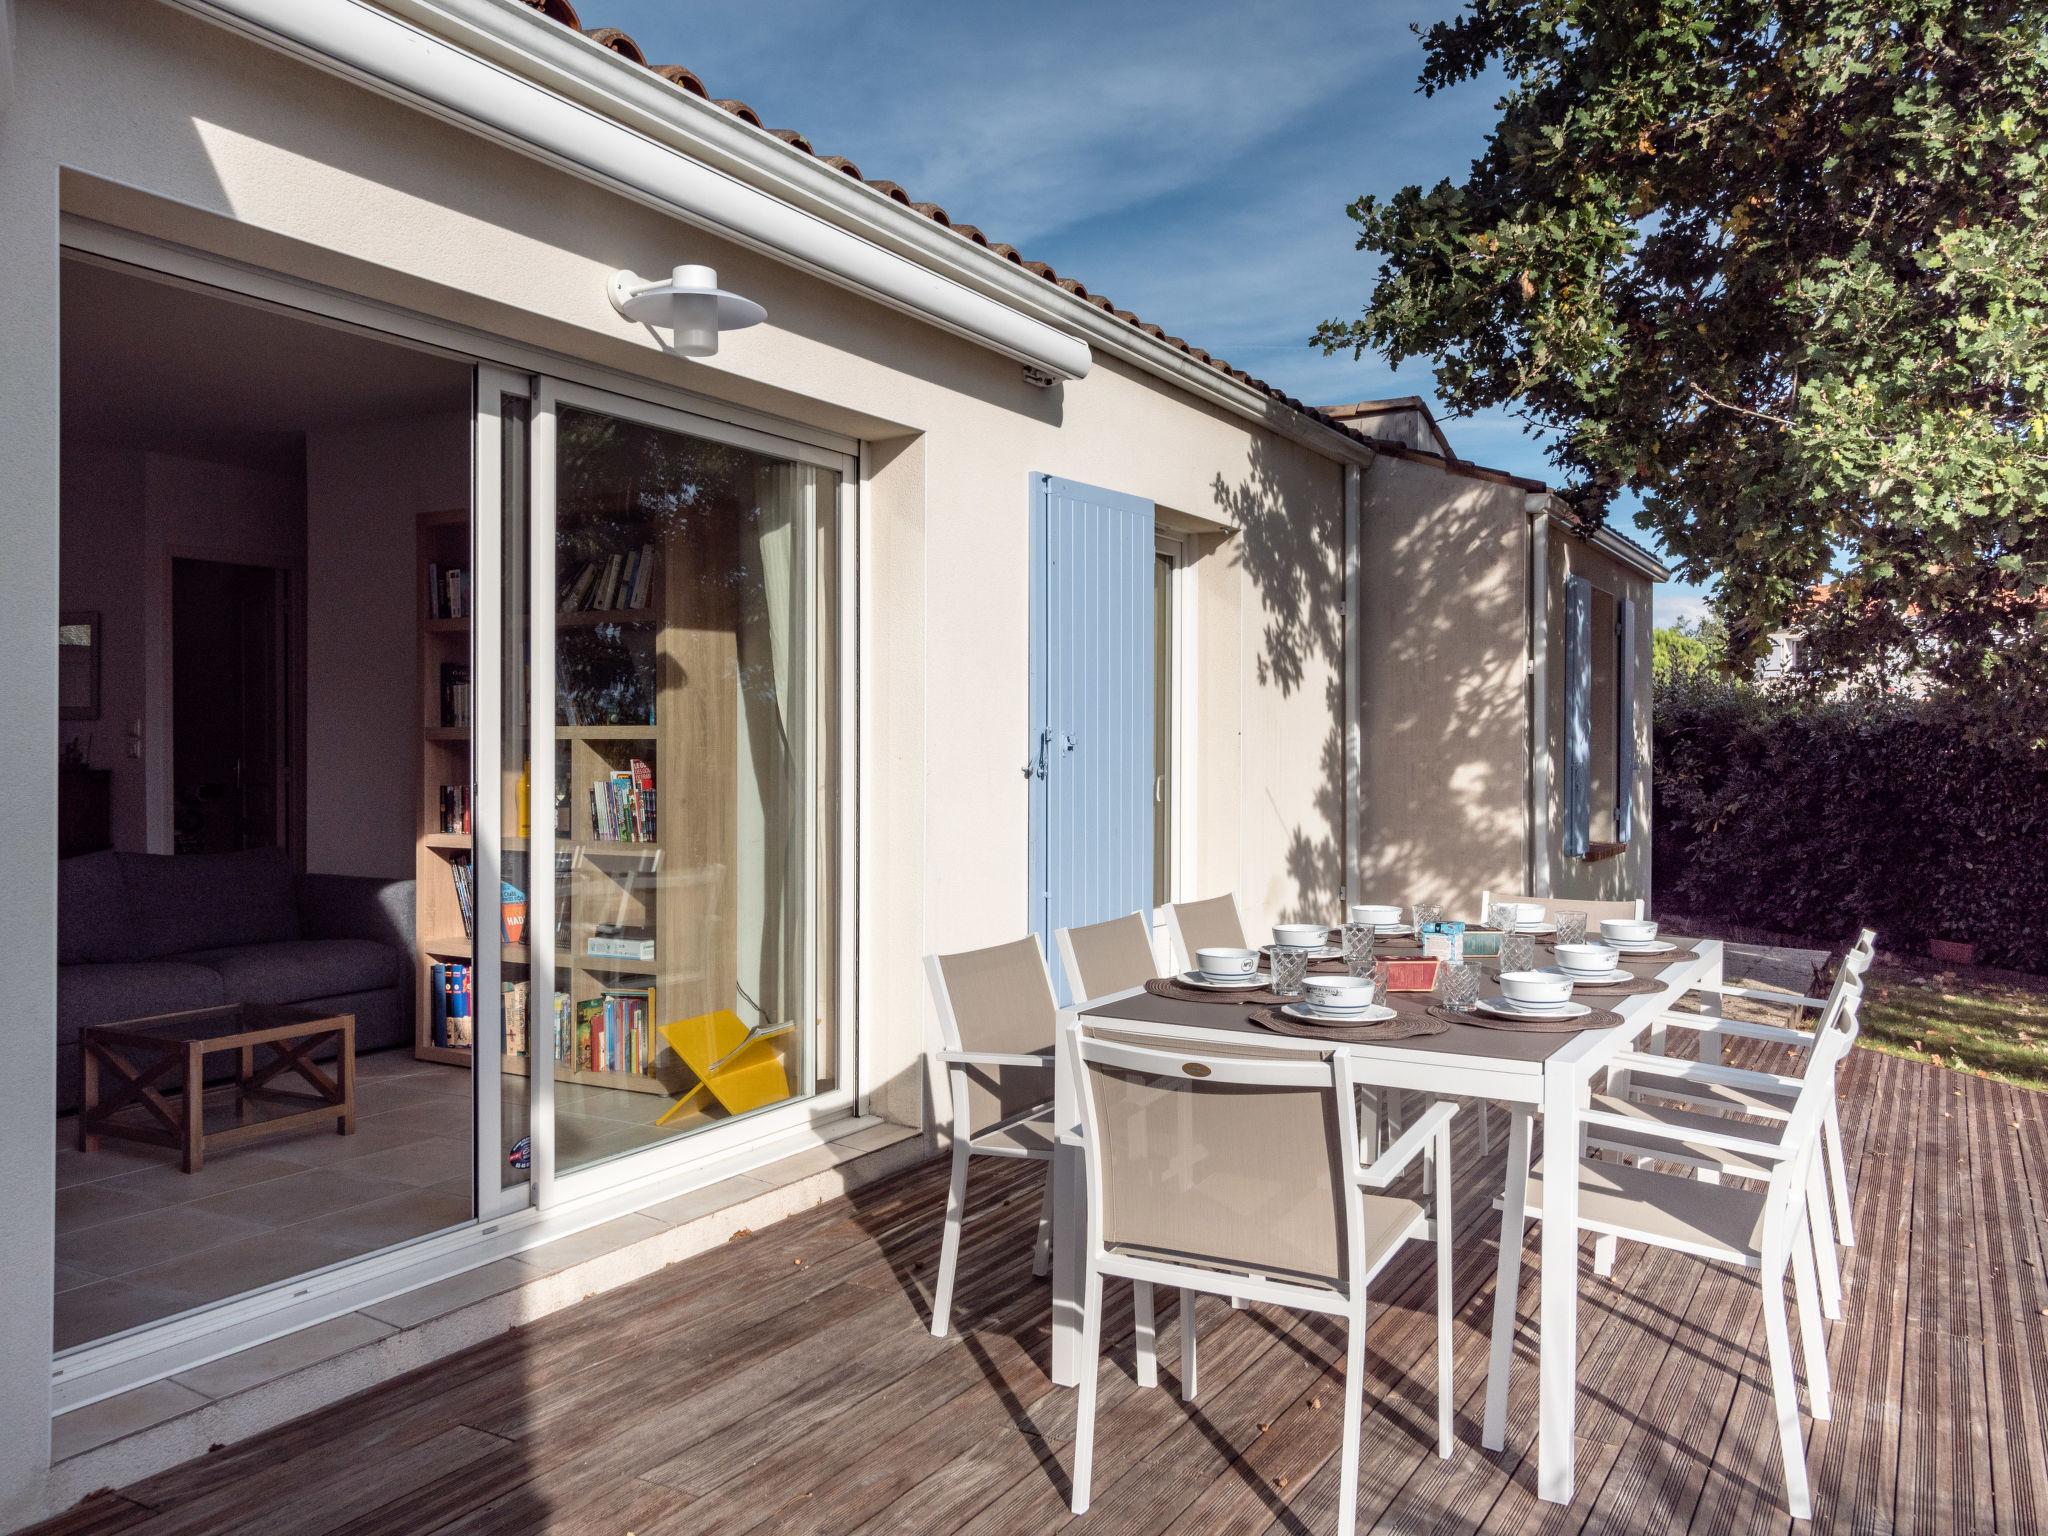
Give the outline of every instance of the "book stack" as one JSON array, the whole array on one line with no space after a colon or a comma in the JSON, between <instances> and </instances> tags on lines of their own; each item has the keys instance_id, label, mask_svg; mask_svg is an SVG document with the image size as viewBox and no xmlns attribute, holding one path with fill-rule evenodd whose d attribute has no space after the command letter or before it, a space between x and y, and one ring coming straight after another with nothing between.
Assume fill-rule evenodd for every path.
<instances>
[{"instance_id":1,"label":"book stack","mask_svg":"<svg viewBox=\"0 0 2048 1536\"><path fill-rule=\"evenodd\" d=\"M591 935L586 941L586 954L591 958L651 961L655 955L655 939L645 928L627 928L617 924L601 923L596 925Z\"/></svg>"},{"instance_id":2,"label":"book stack","mask_svg":"<svg viewBox=\"0 0 2048 1536\"><path fill-rule=\"evenodd\" d=\"M471 835L472 829L471 786L464 785L442 785L439 789L439 811L440 831L445 834Z\"/></svg>"},{"instance_id":3,"label":"book stack","mask_svg":"<svg viewBox=\"0 0 2048 1536\"><path fill-rule=\"evenodd\" d=\"M651 545L642 545L637 549L588 560L566 567L557 586L559 612L640 610L648 607L656 559Z\"/></svg>"},{"instance_id":4,"label":"book stack","mask_svg":"<svg viewBox=\"0 0 2048 1536\"><path fill-rule=\"evenodd\" d=\"M473 1019L470 964L461 962L435 963L430 968L431 1039L433 1044L445 1048L467 1049L473 1045Z\"/></svg>"},{"instance_id":5,"label":"book stack","mask_svg":"<svg viewBox=\"0 0 2048 1536\"><path fill-rule=\"evenodd\" d=\"M440 724L444 727L466 727L471 724L469 672L466 663L445 662L440 665L439 682Z\"/></svg>"},{"instance_id":6,"label":"book stack","mask_svg":"<svg viewBox=\"0 0 2048 1536\"><path fill-rule=\"evenodd\" d=\"M526 942L528 904L525 892L509 880L501 880L500 914L501 942L518 946ZM465 937L473 940L475 936L475 877L470 855L461 852L447 860Z\"/></svg>"},{"instance_id":7,"label":"book stack","mask_svg":"<svg viewBox=\"0 0 2048 1536\"><path fill-rule=\"evenodd\" d=\"M605 780L592 785L590 792L593 837L598 841L647 843L655 841L655 801L652 769L645 761L635 758L628 769L612 771Z\"/></svg>"},{"instance_id":8,"label":"book stack","mask_svg":"<svg viewBox=\"0 0 2048 1536\"><path fill-rule=\"evenodd\" d=\"M429 619L466 619L470 617L470 572L461 567L446 567L430 563L428 567L427 603Z\"/></svg>"},{"instance_id":9,"label":"book stack","mask_svg":"<svg viewBox=\"0 0 2048 1536\"><path fill-rule=\"evenodd\" d=\"M649 988L612 991L577 1005L573 1065L589 1070L649 1074L653 1070L656 1046L652 1025L655 992Z\"/></svg>"},{"instance_id":10,"label":"book stack","mask_svg":"<svg viewBox=\"0 0 2048 1536\"><path fill-rule=\"evenodd\" d=\"M465 853L449 859L449 867L463 927L464 936L473 940L475 935L474 874L470 859Z\"/></svg>"}]
</instances>

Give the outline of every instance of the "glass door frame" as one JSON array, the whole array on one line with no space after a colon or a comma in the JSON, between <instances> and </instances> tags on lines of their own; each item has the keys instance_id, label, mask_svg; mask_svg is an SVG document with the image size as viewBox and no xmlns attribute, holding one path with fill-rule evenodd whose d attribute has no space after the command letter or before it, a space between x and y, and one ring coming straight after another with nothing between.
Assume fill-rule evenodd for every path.
<instances>
[{"instance_id":1,"label":"glass door frame","mask_svg":"<svg viewBox=\"0 0 2048 1536\"><path fill-rule=\"evenodd\" d=\"M835 717L835 753L818 770L842 813L830 903L837 931L813 931L808 964L815 996L820 944L834 943L839 957L830 1007L836 1082L826 1090L710 1128L565 1173L556 1170L553 1072L529 1071L530 1199L541 1210L665 1175L851 1110L856 1103L855 972L849 940L857 888L856 708L858 669L858 457L707 417L623 393L543 374L533 378L529 432L528 609L531 621L528 714L532 786L551 786L556 782L555 690L558 412L565 405L834 472L840 477L833 506L820 512L834 520L833 623L838 697L827 702ZM529 827L528 918L552 923L556 905L552 818L534 814ZM480 674L472 695L490 718L477 720L478 737L489 736L492 771L501 760L502 708ZM554 948L533 943L528 960L532 998L552 998L556 984ZM501 837L501 821L483 819L484 753L478 751L478 886L488 891L484 845ZM819 794L807 794L809 870L817 869ZM488 565L478 547L478 572L499 572L504 547L499 542ZM812 1088L816 1047L806 1051L804 1087ZM811 890L811 912L819 910L818 891ZM492 847L489 868L497 868L498 848ZM485 995L496 1008L495 982ZM480 616L477 634L490 633Z\"/></svg>"}]
</instances>

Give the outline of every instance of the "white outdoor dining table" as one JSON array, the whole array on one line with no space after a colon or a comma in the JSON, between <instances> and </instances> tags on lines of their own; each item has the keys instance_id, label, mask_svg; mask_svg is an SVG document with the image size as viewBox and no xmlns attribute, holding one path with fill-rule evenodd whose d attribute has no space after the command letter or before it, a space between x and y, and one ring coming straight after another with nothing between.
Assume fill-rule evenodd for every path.
<instances>
[{"instance_id":1,"label":"white outdoor dining table","mask_svg":"<svg viewBox=\"0 0 2048 1536\"><path fill-rule=\"evenodd\" d=\"M1159 1000L1138 987L1062 1009L1056 1057L1052 1380L1065 1387L1078 1384L1084 1186L1073 1049L1075 1024L1081 1015L1183 1034L1194 1044L1243 1044L1248 1035L1272 1047L1345 1052L1372 1060L1375 1074L1391 1088L1502 1102L1513 1114L1508 1158L1527 1163L1533 1114L1542 1114L1542 1161L1551 1169L1575 1166L1581 1152L1577 1113L1587 1101L1592 1079L1653 1029L1653 1019L1689 990L1717 994L1724 979L1722 944L1715 940L1682 940L1694 950L1654 973L1660 989L1606 1003L1622 1022L1606 1029L1561 1035L1492 1032L1463 1026L1448 1035L1381 1044L1352 1044L1279 1035L1244 1022L1241 1010L1216 1005L1168 1004L1179 1016L1165 1023ZM1568 1504L1573 1497L1578 1291L1577 1180L1546 1178L1540 1238L1538 1488L1543 1499ZM1497 1450L1504 1426L1489 1413L1484 1439ZM1216 1024L1184 1022L1192 1009L1216 1016Z\"/></svg>"}]
</instances>

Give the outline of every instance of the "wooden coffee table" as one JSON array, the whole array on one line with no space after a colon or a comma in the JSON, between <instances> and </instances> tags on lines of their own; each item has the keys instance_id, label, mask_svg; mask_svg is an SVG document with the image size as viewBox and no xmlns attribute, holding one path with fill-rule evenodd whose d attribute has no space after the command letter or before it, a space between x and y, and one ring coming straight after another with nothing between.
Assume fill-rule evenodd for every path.
<instances>
[{"instance_id":1,"label":"wooden coffee table","mask_svg":"<svg viewBox=\"0 0 2048 1536\"><path fill-rule=\"evenodd\" d=\"M78 1127L80 1151L95 1151L102 1136L177 1149L186 1173L200 1171L208 1147L224 1147L274 1136L332 1120L339 1135L355 1131L355 1016L304 1007L239 1004L167 1014L86 1028L81 1032L82 1090ZM206 1130L204 1096L206 1057L237 1052L235 1125ZM331 1039L339 1045L332 1072L312 1060L312 1052ZM290 1072L310 1086L311 1092L272 1086L273 1080ZM255 1118L257 1105L282 1105L284 1112ZM172 1101L164 1090L180 1086L181 1097Z\"/></svg>"}]
</instances>

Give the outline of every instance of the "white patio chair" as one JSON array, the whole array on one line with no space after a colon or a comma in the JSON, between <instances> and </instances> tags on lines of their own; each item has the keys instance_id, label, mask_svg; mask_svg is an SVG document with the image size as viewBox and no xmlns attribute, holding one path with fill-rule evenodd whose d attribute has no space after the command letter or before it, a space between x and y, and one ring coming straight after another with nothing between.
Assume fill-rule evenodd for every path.
<instances>
[{"instance_id":1,"label":"white patio chair","mask_svg":"<svg viewBox=\"0 0 2048 1536\"><path fill-rule=\"evenodd\" d=\"M1503 902L1541 906L1545 919L1552 919L1559 908L1587 913L1589 927L1597 938L1599 921L1616 917L1640 919L1645 916L1645 904L1641 899L1617 901L1582 899L1555 896L1545 897L1501 893L1497 899ZM1490 923L1495 894L1488 891L1482 891L1480 918L1482 924Z\"/></svg>"},{"instance_id":2,"label":"white patio chair","mask_svg":"<svg viewBox=\"0 0 2048 1536\"><path fill-rule=\"evenodd\" d=\"M1234 895L1227 894L1196 901L1172 903L1166 907L1168 928L1175 953L1171 958L1178 969L1193 968L1195 950L1205 947L1247 947L1246 933Z\"/></svg>"},{"instance_id":3,"label":"white patio chair","mask_svg":"<svg viewBox=\"0 0 2048 1536\"><path fill-rule=\"evenodd\" d=\"M1072 998L1078 1003L1141 985L1160 974L1149 926L1144 914L1135 912L1123 917L1083 927L1057 929L1055 939Z\"/></svg>"},{"instance_id":4,"label":"white patio chair","mask_svg":"<svg viewBox=\"0 0 2048 1536\"><path fill-rule=\"evenodd\" d=\"M950 955L927 955L925 964L942 1035L951 1102L952 1162L940 1263L933 1295L931 1333L943 1337L948 1330L971 1157L982 1156L1045 1161L1047 1172L1032 1263L1034 1276L1049 1273L1053 1134L1053 1048L1058 1010L1039 941L1028 936L1004 945Z\"/></svg>"},{"instance_id":5,"label":"white patio chair","mask_svg":"<svg viewBox=\"0 0 2048 1536\"><path fill-rule=\"evenodd\" d=\"M1813 1031L1730 1019L1717 1015L1667 1011L1658 1022L1714 1037L1733 1036L1811 1050L1818 1039L1832 1031L1844 1035L1843 1056L1859 1035L1863 979L1875 957L1876 934L1866 927L1844 957L1827 999L1770 989L1723 985L1715 990L1721 995L1785 1008L1794 1020L1810 1009L1818 1014ZM1679 1124L1676 1114L1701 1111L1703 1120L1734 1113L1775 1121L1787 1120L1801 1074L1786 1077L1717 1066L1681 1070L1676 1059L1632 1057L1625 1066L1630 1100L1640 1106L1645 1094L1683 1106L1679 1111L1665 1112L1668 1123ZM1834 1083L1830 1075L1823 1114L1823 1154L1829 1198L1815 1214L1824 1214L1831 1204L1833 1239L1845 1248L1854 1248L1852 1200ZM1659 1160L1685 1161L1662 1153Z\"/></svg>"},{"instance_id":6,"label":"white patio chair","mask_svg":"<svg viewBox=\"0 0 2048 1536\"><path fill-rule=\"evenodd\" d=\"M1349 1533L1355 1520L1369 1284L1408 1240L1434 1237L1438 1311L1437 1396L1439 1454L1451 1454L1451 1103L1435 1104L1371 1165L1362 1163L1355 1100L1367 1080L1348 1056L1310 1056L1277 1048L1194 1052L1155 1032L1105 1021L1082 1023L1074 1038L1088 1196L1079 1397L1071 1504L1077 1514L1089 1507L1104 1278L1127 1278L1134 1283L1139 1385L1155 1386L1153 1287L1168 1284L1181 1290L1183 1396L1196 1397L1196 1296L1205 1293L1262 1301L1346 1318L1347 1344L1338 1531ZM1429 1206L1381 1192L1421 1155Z\"/></svg>"},{"instance_id":7,"label":"white patio chair","mask_svg":"<svg viewBox=\"0 0 2048 1536\"><path fill-rule=\"evenodd\" d=\"M1805 1081L1787 1080L1797 1092L1781 1134L1770 1139L1743 1134L1756 1128L1731 1123L1709 1128L1667 1126L1597 1109L1581 1112L1588 1133L1624 1132L1677 1146L1708 1145L1749 1159L1769 1171L1763 1189L1745 1188L1606 1161L1580 1160L1570 1172L1579 1182L1577 1230L1728 1262L1759 1272L1772 1391L1790 1513L1796 1520L1812 1517L1783 1281L1790 1266L1799 1310L1809 1409L1816 1420L1830 1418L1828 1363L1818 1302L1810 1185L1833 1069L1849 1041L1836 1030L1815 1039ZM1522 1204L1504 1200L1483 1441L1491 1449L1503 1447L1525 1221L1540 1218L1544 1179L1554 1171L1538 1167L1525 1182Z\"/></svg>"}]
</instances>

